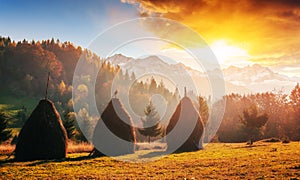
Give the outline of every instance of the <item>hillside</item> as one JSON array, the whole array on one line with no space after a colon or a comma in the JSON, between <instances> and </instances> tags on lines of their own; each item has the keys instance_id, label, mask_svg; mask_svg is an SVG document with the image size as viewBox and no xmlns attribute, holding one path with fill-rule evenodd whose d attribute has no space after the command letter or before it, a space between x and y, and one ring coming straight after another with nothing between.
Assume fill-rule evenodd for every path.
<instances>
[{"instance_id":1,"label":"hillside","mask_svg":"<svg viewBox=\"0 0 300 180\"><path fill-rule=\"evenodd\" d=\"M16 106L16 108L24 106L30 111L32 110L37 100L45 96L47 73L50 72L49 97L56 102L60 101L61 104L66 107L71 95L71 85L73 77L73 73L78 60L83 51L80 47L76 47L69 42L63 42L65 43L53 40L33 41L29 42L25 40L16 43L9 38L4 38L0 37L0 83L4 85L0 87L0 94L1 92L0 100L1 104L8 104Z\"/></svg>"}]
</instances>

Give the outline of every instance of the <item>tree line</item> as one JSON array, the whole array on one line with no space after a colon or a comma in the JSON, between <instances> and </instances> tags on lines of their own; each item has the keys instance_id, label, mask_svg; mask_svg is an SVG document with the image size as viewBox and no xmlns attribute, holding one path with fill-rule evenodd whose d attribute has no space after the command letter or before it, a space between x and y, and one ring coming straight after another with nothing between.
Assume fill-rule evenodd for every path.
<instances>
[{"instance_id":1,"label":"tree line","mask_svg":"<svg viewBox=\"0 0 300 180\"><path fill-rule=\"evenodd\" d=\"M270 92L245 95L233 94L225 96L221 101L226 101L225 113L220 127L217 134L218 140L222 142L242 142L250 139L257 140L265 139L274 137L279 138L288 138L292 140L299 141L300 139L300 88L298 83L289 95L284 94L279 92L275 93ZM218 109L221 104L217 102L212 105L212 108Z\"/></svg>"},{"instance_id":2,"label":"tree line","mask_svg":"<svg viewBox=\"0 0 300 180\"><path fill-rule=\"evenodd\" d=\"M90 79L88 76L76 77L83 78L85 83L77 87L72 87L72 83L75 67L80 57L85 57L86 61L92 62L93 69L87 68L87 71L99 71L95 88L97 107L100 113L101 113L111 98L111 91L113 80L117 78L121 80L118 89L118 94L123 95L125 90L121 87L126 84L135 80L135 74L122 69L100 58L88 50L75 46L69 42L61 42L58 40L30 41L26 40L15 42L8 38L0 37L0 93L2 97L17 99L24 96L31 98L42 98L44 95L47 73L50 72L49 97L55 104L63 118L65 126L68 132L68 136L80 140L85 139L77 125L72 107L72 88L80 88L84 91L89 90L88 86ZM225 111L221 125L214 139L223 142L242 142L250 139L254 141L261 139L274 137L283 138L289 138L292 140L300 140L300 89L298 84L289 95L278 92L269 92L245 95L234 94L226 95L220 100L212 103L209 98L201 97L189 93L203 120L204 124L208 124L209 115L213 121L215 114L208 114L213 110L218 112L224 102L226 104ZM149 98L154 94L159 93L165 98L169 109L164 117L162 117L161 127L153 129L164 129L168 121L179 101L179 93L177 88L173 93L166 87L163 82L151 77L147 82L141 81L135 81L130 89L129 98L136 113L145 118L146 111L150 116ZM32 109L24 105L18 104L17 111L12 118L7 113L2 116L3 127L13 128L22 126ZM88 112L83 112L87 121L86 125L88 129L94 124L90 119ZM137 133L137 139L141 141L148 141L148 137L142 135L143 131ZM135 123L146 123L138 118Z\"/></svg>"}]
</instances>

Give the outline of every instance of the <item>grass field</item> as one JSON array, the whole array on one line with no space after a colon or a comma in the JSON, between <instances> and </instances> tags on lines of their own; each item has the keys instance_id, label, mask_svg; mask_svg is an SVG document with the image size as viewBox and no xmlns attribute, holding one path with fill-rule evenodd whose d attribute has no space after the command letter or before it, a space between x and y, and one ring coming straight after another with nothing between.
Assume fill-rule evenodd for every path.
<instances>
[{"instance_id":1,"label":"grass field","mask_svg":"<svg viewBox=\"0 0 300 180\"><path fill-rule=\"evenodd\" d=\"M28 112L31 112L37 104L40 98L34 98L25 96L19 97L17 97L10 92L8 91L1 91L0 94L1 94L0 99L1 104L0 105L0 110L3 109L3 110L7 109L11 110L15 110L19 109L23 106L25 106L26 107Z\"/></svg>"},{"instance_id":2,"label":"grass field","mask_svg":"<svg viewBox=\"0 0 300 180\"><path fill-rule=\"evenodd\" d=\"M169 155L155 161L147 162L149 160L147 155L154 153L148 150L139 151L132 155L123 156L124 159L132 157L142 157L145 162L133 163L118 161L109 157L91 158L87 158L88 153L69 154L65 160L55 161L12 162L4 160L5 156L1 156L0 173L0 179L22 179L26 178L31 179L50 179L127 179L206 179L210 178L215 179L268 179L272 178L279 179L300 179L300 142L292 142L288 144L276 143L269 143L257 142L251 147L247 146L243 143L237 144L212 143L207 145L205 149L197 152L176 154Z\"/></svg>"}]
</instances>

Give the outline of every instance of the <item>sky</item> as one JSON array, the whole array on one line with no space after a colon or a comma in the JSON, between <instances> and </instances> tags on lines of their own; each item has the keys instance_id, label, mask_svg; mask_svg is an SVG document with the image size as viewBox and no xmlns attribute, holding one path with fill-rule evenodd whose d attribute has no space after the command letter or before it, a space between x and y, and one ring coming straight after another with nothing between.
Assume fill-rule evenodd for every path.
<instances>
[{"instance_id":1,"label":"sky","mask_svg":"<svg viewBox=\"0 0 300 180\"><path fill-rule=\"evenodd\" d=\"M119 22L137 17L138 13L137 9L131 5L122 3L118 0L111 0L107 1L99 0L50 0L52 1L44 0L37 1L31 0L0 0L0 5L1 9L0 14L0 19L1 23L0 28L0 36L9 36L15 40L32 39L37 40L50 39L53 37L62 41L69 41L75 44L86 48L92 39L107 28Z\"/></svg>"},{"instance_id":2,"label":"sky","mask_svg":"<svg viewBox=\"0 0 300 180\"><path fill-rule=\"evenodd\" d=\"M75 44L86 48L95 37L109 27L120 22L140 17L163 17L173 19L190 27L201 35L209 45L214 52L223 67L227 67L231 65L240 66L244 66L256 63L265 66L269 67L273 70L291 76L296 75L300 76L300 1L294 0L229 0L225 1L211 0L104 0L75 0L71 1L67 0L40 1L4 0L0 0L0 19L1 23L0 32L0 36L9 36L15 40L32 39L37 40L48 39L53 37L65 41L69 41ZM147 27L148 30L154 33L160 34L155 27ZM183 37L175 33L178 38ZM176 52L180 54L180 48Z\"/></svg>"}]
</instances>

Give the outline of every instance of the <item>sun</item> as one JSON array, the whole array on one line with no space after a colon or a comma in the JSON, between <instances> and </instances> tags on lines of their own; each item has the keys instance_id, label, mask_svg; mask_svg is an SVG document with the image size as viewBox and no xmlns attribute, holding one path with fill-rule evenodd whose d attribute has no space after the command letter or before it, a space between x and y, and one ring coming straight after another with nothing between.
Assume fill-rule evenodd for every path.
<instances>
[{"instance_id":1,"label":"sun","mask_svg":"<svg viewBox=\"0 0 300 180\"><path fill-rule=\"evenodd\" d=\"M218 60L221 65L231 65L231 63L233 63L237 61L247 61L247 60L249 57L248 51L237 46L230 45L224 40L219 40L214 42L210 45L210 47L214 53Z\"/></svg>"}]
</instances>

